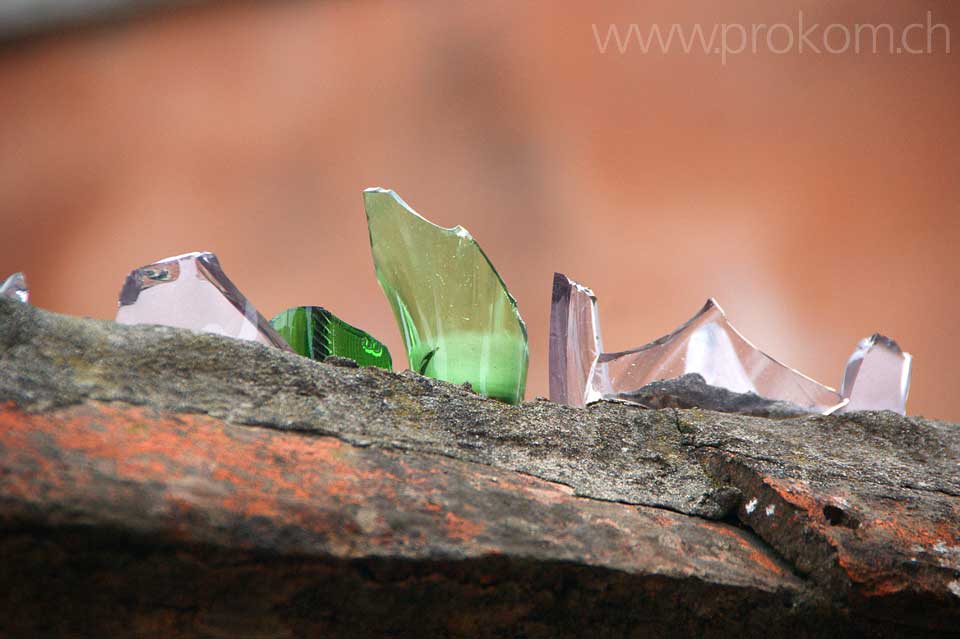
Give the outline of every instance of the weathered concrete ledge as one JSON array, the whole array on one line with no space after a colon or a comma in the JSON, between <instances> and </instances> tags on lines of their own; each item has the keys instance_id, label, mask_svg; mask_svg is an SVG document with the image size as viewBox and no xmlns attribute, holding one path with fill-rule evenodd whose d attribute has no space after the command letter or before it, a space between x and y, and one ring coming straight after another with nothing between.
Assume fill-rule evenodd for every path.
<instances>
[{"instance_id":1,"label":"weathered concrete ledge","mask_svg":"<svg viewBox=\"0 0 960 639\"><path fill-rule=\"evenodd\" d=\"M298 637L303 635L393 637L752 636L960 636L960 429L950 424L883 413L777 420L690 410L649 411L611 403L578 410L542 401L510 407L414 374L317 363L258 345L160 327L130 327L57 315L0 300L0 636Z\"/></svg>"}]
</instances>

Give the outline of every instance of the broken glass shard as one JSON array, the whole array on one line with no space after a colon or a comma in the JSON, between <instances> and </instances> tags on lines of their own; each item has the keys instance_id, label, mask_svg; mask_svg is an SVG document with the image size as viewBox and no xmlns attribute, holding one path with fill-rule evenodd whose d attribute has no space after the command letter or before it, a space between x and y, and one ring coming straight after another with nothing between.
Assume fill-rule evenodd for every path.
<instances>
[{"instance_id":1,"label":"broken glass shard","mask_svg":"<svg viewBox=\"0 0 960 639\"><path fill-rule=\"evenodd\" d=\"M550 321L549 388L550 397L553 401L575 406L585 406L598 358L602 351L602 342L600 332L596 297L590 289L582 286L559 273L555 273L552 294L552 304Z\"/></svg>"},{"instance_id":2,"label":"broken glass shard","mask_svg":"<svg viewBox=\"0 0 960 639\"><path fill-rule=\"evenodd\" d=\"M390 353L386 346L365 332L341 320L323 307L307 306L293 308L283 311L271 320L271 324L298 354L317 360L322 360L331 356L344 357L355 361L362 366L375 366L391 370L392 364Z\"/></svg>"},{"instance_id":3,"label":"broken glass shard","mask_svg":"<svg viewBox=\"0 0 960 639\"><path fill-rule=\"evenodd\" d=\"M223 271L216 256L209 252L195 252L164 259L132 271L127 277L120 294L116 321L123 324L156 324L188 329L258 342L288 351L292 350L287 343L236 287Z\"/></svg>"},{"instance_id":4,"label":"broken glass shard","mask_svg":"<svg viewBox=\"0 0 960 639\"><path fill-rule=\"evenodd\" d=\"M845 402L835 391L781 364L755 347L734 329L717 303L711 298L695 316L675 331L647 345L626 351L603 353L598 324L596 299L590 291L561 274L555 274L551 315L550 356L551 400L578 406L603 398L637 402L644 395L640 391L653 382L696 374L708 385L743 395L752 395L790 405L806 412L831 412ZM739 400L718 396L716 408Z\"/></svg>"},{"instance_id":5,"label":"broken glass shard","mask_svg":"<svg viewBox=\"0 0 960 639\"><path fill-rule=\"evenodd\" d=\"M841 385L841 395L849 400L843 411L866 410L890 410L905 415L905 407L910 385L912 356L904 352L894 340L879 334L874 334L860 342L846 364Z\"/></svg>"},{"instance_id":6,"label":"broken glass shard","mask_svg":"<svg viewBox=\"0 0 960 639\"><path fill-rule=\"evenodd\" d=\"M29 302L29 291L25 277L20 271L9 276L0 287L0 296L10 299L25 303Z\"/></svg>"},{"instance_id":7,"label":"broken glass shard","mask_svg":"<svg viewBox=\"0 0 960 639\"><path fill-rule=\"evenodd\" d=\"M487 257L466 229L459 226L449 229L441 228L417 214L393 191L376 188L365 190L364 197L374 264L378 280L393 310L402 335L410 367L421 374L457 384L468 382L477 393L511 403L523 400L528 363L527 332L514 299Z\"/></svg>"}]
</instances>

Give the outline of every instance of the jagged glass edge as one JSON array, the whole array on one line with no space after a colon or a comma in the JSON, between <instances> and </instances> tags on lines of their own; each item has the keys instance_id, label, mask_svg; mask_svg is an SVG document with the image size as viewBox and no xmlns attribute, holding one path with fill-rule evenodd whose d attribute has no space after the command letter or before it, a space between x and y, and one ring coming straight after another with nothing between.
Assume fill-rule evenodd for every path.
<instances>
[{"instance_id":1,"label":"jagged glass edge","mask_svg":"<svg viewBox=\"0 0 960 639\"><path fill-rule=\"evenodd\" d=\"M900 383L902 389L902 396L904 407L904 415L906 412L906 404L909 398L910 389L912 381L912 364L913 358L912 354L901 350L901 352L905 359L902 371Z\"/></svg>"},{"instance_id":2,"label":"jagged glass edge","mask_svg":"<svg viewBox=\"0 0 960 639\"><path fill-rule=\"evenodd\" d=\"M837 390L818 381L782 363L759 348L742 334L729 320L725 312L716 300L711 297L697 313L672 332L642 346L627 350L613 353L604 353L599 357L602 359L607 356L614 357L641 352L662 344L683 331L695 321L712 309L716 309L726 325L739 337L753 349L780 367L788 370L813 383L823 387L837 394Z\"/></svg>"},{"instance_id":3,"label":"jagged glass edge","mask_svg":"<svg viewBox=\"0 0 960 639\"><path fill-rule=\"evenodd\" d=\"M273 328L269 322L229 278L223 270L216 255L209 251L194 251L158 260L134 269L126 277L118 299L118 307L134 304L143 290L138 283L143 279L139 274L145 269L155 265L179 261L193 257L198 265L208 271L213 277L207 279L227 300L237 310L249 320L255 319L258 330L266 336L272 346L288 352L294 352L288 343ZM238 302L241 298L246 303L243 308Z\"/></svg>"},{"instance_id":4,"label":"jagged glass edge","mask_svg":"<svg viewBox=\"0 0 960 639\"><path fill-rule=\"evenodd\" d=\"M901 369L900 385L904 414L909 395L912 378L912 363L913 357L911 353L904 351L894 339L880 333L875 333L860 340L846 363L841 381L840 394L849 403L852 390L866 354L871 348L878 345L891 350L905 358ZM848 391L848 382L850 387Z\"/></svg>"},{"instance_id":5,"label":"jagged glass edge","mask_svg":"<svg viewBox=\"0 0 960 639\"><path fill-rule=\"evenodd\" d=\"M591 382L595 374L599 358L603 353L602 336L600 326L597 295L591 289L580 284L563 273L555 272L551 294L550 330L548 348L548 365L552 367L553 363L554 327L562 318L556 317L557 305L555 295L558 290L558 281L563 288L566 303L562 320L562 324L565 328L569 321L569 312L570 302L575 292L587 296L590 301L593 324L593 342L597 355L594 357L583 388L578 392L581 404L587 405L591 389ZM548 370L549 393L552 401L556 401L554 391L554 372L552 368ZM562 373L564 394L564 400L569 400L570 389L566 387L566 375ZM566 356L568 351L566 342L568 335L564 328L564 343L562 347Z\"/></svg>"},{"instance_id":6,"label":"jagged glass edge","mask_svg":"<svg viewBox=\"0 0 960 639\"><path fill-rule=\"evenodd\" d=\"M381 187L372 187L363 190L364 195L371 193L386 195L393 198L402 208L419 220L447 235L454 235L464 239L470 240L482 256L497 279L508 298L514 315L518 321L529 352L529 340L526 325L519 312L517 301L510 292L503 279L481 246L465 227L458 225L450 228L446 228L432 222L420 214L402 199L394 190ZM368 234L372 255L376 255L372 233L370 229L370 217L365 205L365 213L367 220ZM380 281L380 269L375 258L374 266L378 281ZM408 364L412 366L408 358Z\"/></svg>"},{"instance_id":7,"label":"jagged glass edge","mask_svg":"<svg viewBox=\"0 0 960 639\"><path fill-rule=\"evenodd\" d=\"M26 281L26 278L23 272L15 272L8 277L0 287L0 296L1 296L24 303L29 303L29 297L30 291Z\"/></svg>"},{"instance_id":8,"label":"jagged glass edge","mask_svg":"<svg viewBox=\"0 0 960 639\"><path fill-rule=\"evenodd\" d=\"M239 289L235 285L225 273L222 268L216 255L211 252L206 252L206 254L198 258L198 262L212 274L216 276L212 282L238 310L245 314L248 321L255 312L257 327L270 341L274 346L289 352L293 352L289 345L273 328L269 322ZM242 299L246 302L247 308L241 309L238 304L238 299Z\"/></svg>"},{"instance_id":9,"label":"jagged glass edge","mask_svg":"<svg viewBox=\"0 0 960 639\"><path fill-rule=\"evenodd\" d=\"M837 395L838 403L823 410L821 414L829 415L849 404L849 398L840 397L836 389L821 383L797 370L786 365L757 347L754 343L745 337L729 320L725 312L716 300L711 297L697 313L673 331L645 345L628 350L613 352L602 352L597 358L596 364L605 363L621 356L641 352L663 344L684 330L700 317L714 308L718 311L726 326L731 330L749 346L776 365L793 373ZM586 391L587 404L592 404L604 399L600 393L593 390L591 385ZM570 281L581 287L577 282ZM628 402L630 400L619 400ZM597 303L594 295L595 304Z\"/></svg>"}]
</instances>

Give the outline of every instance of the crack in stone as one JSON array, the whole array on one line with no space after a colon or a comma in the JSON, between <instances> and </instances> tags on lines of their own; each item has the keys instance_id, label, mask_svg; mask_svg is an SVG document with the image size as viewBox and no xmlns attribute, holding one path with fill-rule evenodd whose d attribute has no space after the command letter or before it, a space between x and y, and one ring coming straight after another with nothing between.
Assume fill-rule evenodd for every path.
<instances>
[{"instance_id":1,"label":"crack in stone","mask_svg":"<svg viewBox=\"0 0 960 639\"><path fill-rule=\"evenodd\" d=\"M695 410L647 410L604 402L579 410L541 401L511 407L488 401L457 387L409 373L335 367L229 339L151 327L131 327L59 316L28 307L0 304L0 345L6 346L0 358L0 395L32 413L83 404L87 400L149 407L154 411L211 416L240 428L261 428L305 436L334 438L352 447L414 452L535 478L584 500L659 511L734 528L822 596L842 601L851 590L837 559L837 551L868 553L860 559L899 560L906 547L833 545L835 538L857 544L880 517L904 507L919 527L946 526L960 486L949 473L960 439L954 427L940 422L882 414L820 417L780 421ZM835 484L854 497L882 502L872 520L862 519L860 510L822 511L791 505L792 493L779 493L766 479L811 482L816 492L799 498L823 500ZM890 540L911 532L889 521ZM742 511L744 502L766 490L753 511ZM875 573L866 563L867 580L886 579L882 565ZM929 581L923 596L932 596L940 582ZM767 516L781 528L766 527ZM928 546L947 533L936 532ZM932 559L920 556L921 569ZM719 465L729 457L730 468Z\"/></svg>"},{"instance_id":2,"label":"crack in stone","mask_svg":"<svg viewBox=\"0 0 960 639\"><path fill-rule=\"evenodd\" d=\"M604 499L581 493L572 485L559 481L544 478L534 474L498 466L482 462L476 462L456 456L446 454L442 451L425 451L414 446L406 447L394 442L371 442L360 447L348 436L333 432L324 435L317 429L309 429L302 431L295 431L291 429L281 429L269 424L234 424L234 426L248 428L262 428L276 432L295 432L313 437L330 437L351 446L362 448L370 446L387 451L407 451L422 455L439 457L467 464L474 464L495 470L506 471L564 488L574 497L588 501L617 504L632 507L660 510L685 517L715 524L728 525L739 530L758 547L765 551L800 581L807 582L807 578L777 549L755 531L747 522L737 519L735 523L725 520L719 521L695 515L659 504L649 504L612 499ZM710 473L704 465L704 471Z\"/></svg>"},{"instance_id":3,"label":"crack in stone","mask_svg":"<svg viewBox=\"0 0 960 639\"><path fill-rule=\"evenodd\" d=\"M757 544L764 548L772 556L776 557L783 566L788 567L793 575L809 585L808 576L798 569L797 565L786 556L759 532L752 527L749 523L741 518L735 517L740 529L744 530L750 534ZM698 450L704 448L710 448L710 446L696 444L688 437L696 431L686 431L683 427L679 411L675 409L670 409L674 424L681 438L680 445L693 450ZM707 463L706 465L700 456L694 455L706 475L723 485L728 485L740 491L742 495L744 491L744 487L723 480L714 473ZM742 500L742 496L741 497L731 510L731 514L735 514Z\"/></svg>"}]
</instances>

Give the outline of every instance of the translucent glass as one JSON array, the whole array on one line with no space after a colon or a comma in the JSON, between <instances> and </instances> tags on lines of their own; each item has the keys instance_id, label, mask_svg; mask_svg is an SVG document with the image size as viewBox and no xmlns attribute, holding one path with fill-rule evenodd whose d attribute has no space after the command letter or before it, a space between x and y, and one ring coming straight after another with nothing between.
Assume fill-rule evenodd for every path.
<instances>
[{"instance_id":1,"label":"translucent glass","mask_svg":"<svg viewBox=\"0 0 960 639\"><path fill-rule=\"evenodd\" d=\"M739 393L753 393L765 398L788 402L812 411L823 412L833 409L844 401L835 391L780 363L751 344L731 325L717 303L711 298L694 317L674 332L642 347L618 353L602 353L598 359L599 374L594 375L591 391L604 398L616 398L622 393L637 389L653 381L693 373L701 375L708 384Z\"/></svg>"},{"instance_id":2,"label":"translucent glass","mask_svg":"<svg viewBox=\"0 0 960 639\"><path fill-rule=\"evenodd\" d=\"M879 334L875 334L861 341L849 359L845 368L841 388L841 395L849 400L843 411L885 409L904 414L910 386L912 357L909 353L905 353L894 340Z\"/></svg>"},{"instance_id":3,"label":"translucent glass","mask_svg":"<svg viewBox=\"0 0 960 639\"><path fill-rule=\"evenodd\" d=\"M24 274L19 272L9 276L0 287L0 297L11 299L25 303L29 302L29 291Z\"/></svg>"},{"instance_id":4,"label":"translucent glass","mask_svg":"<svg viewBox=\"0 0 960 639\"><path fill-rule=\"evenodd\" d=\"M588 399L588 395L598 358L602 351L602 347L596 298L591 290L576 283L560 273L555 273L552 294L552 303L550 323L549 382L550 398L554 401L575 406L584 406Z\"/></svg>"},{"instance_id":5,"label":"translucent glass","mask_svg":"<svg viewBox=\"0 0 960 639\"><path fill-rule=\"evenodd\" d=\"M515 301L487 257L465 228L444 229L426 220L414 211L393 191L378 188L365 191L364 196L374 264L378 280L393 310L402 334L410 368L424 375L458 384L469 382L475 392L511 403L523 400L528 363L527 333Z\"/></svg>"},{"instance_id":6,"label":"translucent glass","mask_svg":"<svg viewBox=\"0 0 960 639\"><path fill-rule=\"evenodd\" d=\"M304 356L319 360L332 356L342 357L354 360L362 366L376 366L390 370L392 366L391 356L387 347L367 333L341 320L324 308L311 306L291 308L279 314L271 320L271 325L290 345L294 351Z\"/></svg>"},{"instance_id":7,"label":"translucent glass","mask_svg":"<svg viewBox=\"0 0 960 639\"><path fill-rule=\"evenodd\" d=\"M216 256L208 252L196 252L164 259L132 271L128 276L121 291L116 321L123 324L156 324L195 330L258 342L286 350L292 350L287 343L236 287L223 271Z\"/></svg>"},{"instance_id":8,"label":"translucent glass","mask_svg":"<svg viewBox=\"0 0 960 639\"><path fill-rule=\"evenodd\" d=\"M592 292L560 274L556 274L554 280L553 303L551 315L550 360L551 400L578 406L600 399L629 399L629 394L655 381L674 378L693 373L701 375L707 384L739 393L752 393L771 400L785 401L810 411L832 412L845 402L834 389L825 386L785 366L756 348L733 328L717 303L712 299L690 320L673 332L647 345L626 351L611 353L602 352L595 297Z\"/></svg>"}]
</instances>

